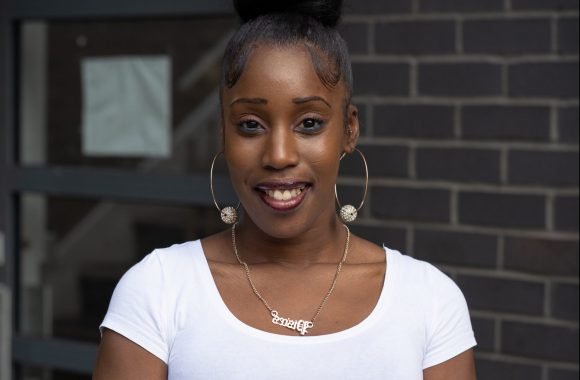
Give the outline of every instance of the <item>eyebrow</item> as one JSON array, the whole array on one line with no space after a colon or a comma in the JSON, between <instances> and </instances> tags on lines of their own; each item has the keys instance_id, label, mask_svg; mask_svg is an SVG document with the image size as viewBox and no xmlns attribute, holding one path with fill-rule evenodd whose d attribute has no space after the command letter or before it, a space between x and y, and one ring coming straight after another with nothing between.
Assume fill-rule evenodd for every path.
<instances>
[{"instance_id":1,"label":"eyebrow","mask_svg":"<svg viewBox=\"0 0 580 380\"><path fill-rule=\"evenodd\" d=\"M296 104L301 104L314 101L319 101L325 103L329 108L333 108L328 101L321 97L317 96L309 96L305 97L295 98L291 101ZM256 104L266 104L269 102L263 98L238 98L230 103L230 107L231 106L237 103Z\"/></svg>"},{"instance_id":2,"label":"eyebrow","mask_svg":"<svg viewBox=\"0 0 580 380\"><path fill-rule=\"evenodd\" d=\"M236 99L230 103L230 107L231 106L237 103L257 104L267 104L268 102L266 99L262 98L238 98Z\"/></svg>"},{"instance_id":3,"label":"eyebrow","mask_svg":"<svg viewBox=\"0 0 580 380\"><path fill-rule=\"evenodd\" d=\"M301 104L314 101L320 101L327 105L330 108L332 108L329 102L327 101L323 98L318 96L309 96L307 97L295 98L291 101L296 104Z\"/></svg>"}]
</instances>

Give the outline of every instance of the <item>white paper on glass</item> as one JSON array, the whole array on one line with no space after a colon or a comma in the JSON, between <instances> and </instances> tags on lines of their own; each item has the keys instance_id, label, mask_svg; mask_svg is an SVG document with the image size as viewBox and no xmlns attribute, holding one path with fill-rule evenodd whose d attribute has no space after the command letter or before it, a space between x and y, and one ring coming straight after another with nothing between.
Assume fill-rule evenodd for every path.
<instances>
[{"instance_id":1,"label":"white paper on glass","mask_svg":"<svg viewBox=\"0 0 580 380\"><path fill-rule=\"evenodd\" d=\"M169 157L171 148L170 108L171 100L171 62L168 56L115 56L85 58L82 62L82 87L83 99L82 122L82 150L84 155L93 156Z\"/></svg>"}]
</instances>

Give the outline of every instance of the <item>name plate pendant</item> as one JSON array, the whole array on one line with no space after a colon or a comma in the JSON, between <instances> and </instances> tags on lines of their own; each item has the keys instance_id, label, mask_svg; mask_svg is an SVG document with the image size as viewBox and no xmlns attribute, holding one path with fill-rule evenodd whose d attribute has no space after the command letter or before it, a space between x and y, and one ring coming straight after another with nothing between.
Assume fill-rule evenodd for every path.
<instances>
[{"instance_id":1,"label":"name plate pendant","mask_svg":"<svg viewBox=\"0 0 580 380\"><path fill-rule=\"evenodd\" d=\"M272 323L276 325L282 326L287 328L299 332L303 336L308 333L308 329L312 328L315 324L311 321L301 320L293 320L288 318L284 318L280 316L276 310L271 310L272 319Z\"/></svg>"}]
</instances>

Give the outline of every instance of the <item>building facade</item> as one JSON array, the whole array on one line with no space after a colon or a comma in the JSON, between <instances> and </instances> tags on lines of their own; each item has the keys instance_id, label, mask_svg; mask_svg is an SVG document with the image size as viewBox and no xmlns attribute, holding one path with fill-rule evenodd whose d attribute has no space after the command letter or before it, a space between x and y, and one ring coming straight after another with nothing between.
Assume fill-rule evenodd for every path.
<instances>
[{"instance_id":1,"label":"building facade","mask_svg":"<svg viewBox=\"0 0 580 380\"><path fill-rule=\"evenodd\" d=\"M578 1L572 0L391 0L347 0L341 30L352 55L355 90L354 102L359 108L362 128L359 146L369 160L370 194L352 230L365 237L436 265L457 282L468 300L478 344L476 356L479 379L561 380L578 378L578 16ZM2 0L0 12L0 379L89 379L99 338L98 328L114 286L123 272L154 248L204 236L222 228L209 193L208 165L219 146L219 63L224 45L237 23L229 0L113 1L96 2L59 0L44 2ZM344 161L338 188L346 202L359 200L364 180L358 160ZM220 200L236 201L222 166L215 181Z\"/></svg>"}]
</instances>

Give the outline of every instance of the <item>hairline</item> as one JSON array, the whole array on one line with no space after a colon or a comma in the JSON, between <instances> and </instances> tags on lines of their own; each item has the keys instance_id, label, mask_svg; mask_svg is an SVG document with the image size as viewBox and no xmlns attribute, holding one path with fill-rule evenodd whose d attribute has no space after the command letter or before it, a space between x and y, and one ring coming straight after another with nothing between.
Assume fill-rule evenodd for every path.
<instances>
[{"instance_id":1,"label":"hairline","mask_svg":"<svg viewBox=\"0 0 580 380\"><path fill-rule=\"evenodd\" d=\"M224 109L223 98L224 90L233 88L237 83L242 75L251 56L257 48L262 46L266 47L281 48L303 47L307 52L313 67L321 84L328 89L332 90L339 89L342 84L345 95L342 100L343 118L345 128L348 128L348 109L352 102L352 90L348 84L347 80L342 72L337 83L333 85L322 80L316 69L316 59L321 58L327 60L326 64L333 65L339 65L331 62L329 55L321 49L308 41L303 39L292 41L278 41L268 38L262 38L250 44L247 49L241 60L240 75L232 85L228 86L225 79L225 75L222 74L220 78L219 91L220 114L222 115L222 125L224 121L223 118Z\"/></svg>"}]
</instances>

